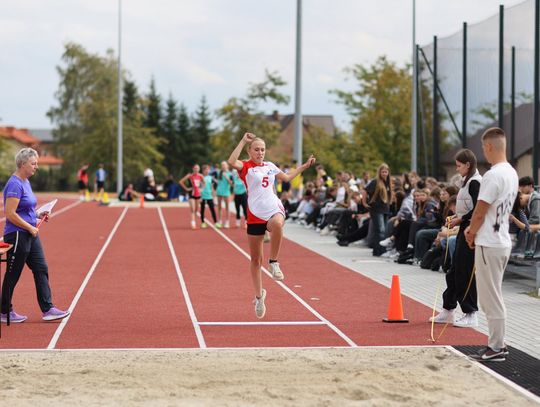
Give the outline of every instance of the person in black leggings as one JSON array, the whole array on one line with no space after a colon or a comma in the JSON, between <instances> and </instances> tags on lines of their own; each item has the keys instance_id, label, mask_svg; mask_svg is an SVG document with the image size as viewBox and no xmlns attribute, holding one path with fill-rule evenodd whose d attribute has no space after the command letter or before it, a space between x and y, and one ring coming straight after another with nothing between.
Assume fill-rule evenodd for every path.
<instances>
[{"instance_id":1,"label":"person in black leggings","mask_svg":"<svg viewBox=\"0 0 540 407\"><path fill-rule=\"evenodd\" d=\"M202 170L204 181L204 188L201 193L200 215L201 219L201 228L206 228L207 226L205 219L205 209L206 205L208 205L215 225L217 223L217 219L214 205L213 192L213 187L215 183L215 179L210 173L210 165L203 165Z\"/></svg>"},{"instance_id":2,"label":"person in black leggings","mask_svg":"<svg viewBox=\"0 0 540 407\"><path fill-rule=\"evenodd\" d=\"M245 221L247 218L247 191L244 182L240 179L236 170L233 170L233 186L234 200L236 215L236 227L240 227L241 221L241 208Z\"/></svg>"}]
</instances>

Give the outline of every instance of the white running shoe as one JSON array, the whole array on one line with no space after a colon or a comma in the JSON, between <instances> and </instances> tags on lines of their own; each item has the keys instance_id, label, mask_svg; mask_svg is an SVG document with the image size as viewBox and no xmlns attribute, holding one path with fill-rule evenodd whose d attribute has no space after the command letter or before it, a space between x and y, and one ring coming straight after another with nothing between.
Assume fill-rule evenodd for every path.
<instances>
[{"instance_id":1,"label":"white running shoe","mask_svg":"<svg viewBox=\"0 0 540 407\"><path fill-rule=\"evenodd\" d=\"M226 220L224 224L224 228L228 229L230 228L230 224L229 220Z\"/></svg>"},{"instance_id":2,"label":"white running shoe","mask_svg":"<svg viewBox=\"0 0 540 407\"><path fill-rule=\"evenodd\" d=\"M471 328L478 327L478 321L477 312L470 312L472 313L467 313L453 323L453 326L457 327L466 328Z\"/></svg>"},{"instance_id":3,"label":"white running shoe","mask_svg":"<svg viewBox=\"0 0 540 407\"><path fill-rule=\"evenodd\" d=\"M451 310L449 310L443 309L438 315L434 317L430 317L429 320L430 322L441 323L454 323L454 319L455 309Z\"/></svg>"},{"instance_id":4,"label":"white running shoe","mask_svg":"<svg viewBox=\"0 0 540 407\"><path fill-rule=\"evenodd\" d=\"M240 228L241 224L241 223L240 219L236 219L236 227L239 228Z\"/></svg>"},{"instance_id":5,"label":"white running shoe","mask_svg":"<svg viewBox=\"0 0 540 407\"><path fill-rule=\"evenodd\" d=\"M255 311L256 317L260 319L264 317L266 311L265 302L264 303L266 296L266 290L262 288L262 294L260 298L255 298L254 302L255 306Z\"/></svg>"},{"instance_id":6,"label":"white running shoe","mask_svg":"<svg viewBox=\"0 0 540 407\"><path fill-rule=\"evenodd\" d=\"M379 242L379 245L386 248L392 248L394 244L393 240L389 237Z\"/></svg>"},{"instance_id":7,"label":"white running shoe","mask_svg":"<svg viewBox=\"0 0 540 407\"><path fill-rule=\"evenodd\" d=\"M320 234L321 236L325 236L330 234L330 228L327 226L322 229L321 228Z\"/></svg>"},{"instance_id":8,"label":"white running shoe","mask_svg":"<svg viewBox=\"0 0 540 407\"><path fill-rule=\"evenodd\" d=\"M273 280L280 281L284 280L284 276L281 270L278 262L274 262L269 264L269 271L271 272Z\"/></svg>"}]
</instances>

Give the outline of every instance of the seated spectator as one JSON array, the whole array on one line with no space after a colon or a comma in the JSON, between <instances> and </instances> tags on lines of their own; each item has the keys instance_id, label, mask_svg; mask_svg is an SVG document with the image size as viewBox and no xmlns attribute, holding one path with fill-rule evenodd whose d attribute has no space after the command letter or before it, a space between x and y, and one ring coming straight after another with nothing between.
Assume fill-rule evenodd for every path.
<instances>
[{"instance_id":1,"label":"seated spectator","mask_svg":"<svg viewBox=\"0 0 540 407\"><path fill-rule=\"evenodd\" d=\"M396 250L401 251L405 250L408 237L408 233L410 225L416 219L416 215L414 211L414 194L410 193L406 195L404 190L397 190L395 193L396 199L400 199L402 197L398 213L390 219L387 225L387 228L390 232L390 236L380 242L379 244L387 249L392 249L396 245ZM397 241L399 244L395 245Z\"/></svg>"},{"instance_id":2,"label":"seated spectator","mask_svg":"<svg viewBox=\"0 0 540 407\"><path fill-rule=\"evenodd\" d=\"M448 270L451 264L451 260L455 250L456 237L459 230L459 226L456 226L450 229L445 220L445 224L437 234L430 249L424 253L420 266L425 269L430 269L434 271L438 271L442 265L444 271ZM444 220L449 219L455 214L456 200L457 196L453 194L447 201L443 215Z\"/></svg>"},{"instance_id":3,"label":"seated spectator","mask_svg":"<svg viewBox=\"0 0 540 407\"><path fill-rule=\"evenodd\" d=\"M526 232L530 231L530 226L529 221L526 214L526 210L529 198L528 194L523 194L522 192L518 191L510 217L510 234L517 235L520 230L524 230Z\"/></svg>"},{"instance_id":4,"label":"seated spectator","mask_svg":"<svg viewBox=\"0 0 540 407\"><path fill-rule=\"evenodd\" d=\"M145 199L151 201L158 200L158 195L159 193L154 179L149 177L147 186L144 192L144 195Z\"/></svg>"},{"instance_id":5,"label":"seated spectator","mask_svg":"<svg viewBox=\"0 0 540 407\"><path fill-rule=\"evenodd\" d=\"M534 182L531 177L526 176L519 179L519 190L522 194L522 196L526 203L525 210L528 220L530 224L540 224L540 194L534 190Z\"/></svg>"},{"instance_id":6,"label":"seated spectator","mask_svg":"<svg viewBox=\"0 0 540 407\"><path fill-rule=\"evenodd\" d=\"M413 262L419 263L431 246L441 229L445 224L446 219L448 215L448 205L450 197L457 194L458 188L454 186L448 186L441 190L437 186L431 193L432 198L436 200L439 195L439 207L435 215L435 219L433 222L429 223L427 228L418 231L415 238ZM453 216L454 211L450 212Z\"/></svg>"},{"instance_id":7,"label":"seated spectator","mask_svg":"<svg viewBox=\"0 0 540 407\"><path fill-rule=\"evenodd\" d=\"M167 179L163 185L163 188L167 195L167 200L170 201L178 201L179 199L180 194L181 190L179 185L175 180L172 174L169 174L167 178Z\"/></svg>"},{"instance_id":8,"label":"seated spectator","mask_svg":"<svg viewBox=\"0 0 540 407\"><path fill-rule=\"evenodd\" d=\"M136 191L134 190L133 185L133 184L129 183L122 192L119 197L119 200L124 201L132 201L140 199L140 194Z\"/></svg>"}]
</instances>

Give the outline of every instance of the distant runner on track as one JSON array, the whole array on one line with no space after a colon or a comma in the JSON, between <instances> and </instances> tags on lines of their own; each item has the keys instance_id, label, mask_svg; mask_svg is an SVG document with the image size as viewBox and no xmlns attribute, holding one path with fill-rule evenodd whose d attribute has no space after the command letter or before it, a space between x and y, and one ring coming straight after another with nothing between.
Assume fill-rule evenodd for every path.
<instances>
[{"instance_id":1,"label":"distant runner on track","mask_svg":"<svg viewBox=\"0 0 540 407\"><path fill-rule=\"evenodd\" d=\"M229 164L238 171L240 179L245 183L248 196L247 231L251 260L250 269L255 291L255 311L257 318L263 318L266 311L265 303L266 291L262 287L261 270L263 259L263 243L264 235L267 230L271 233L269 268L274 280L281 281L284 277L278 262L278 257L282 241L285 216L285 211L281 202L275 193L274 188L275 179L285 182L289 182L315 163L315 158L311 155L307 161L301 166L292 170L286 174L279 169L274 163L264 161L266 149L264 140L250 133L246 133L228 159ZM244 161L238 160L242 150L248 144L247 152L250 159Z\"/></svg>"},{"instance_id":2,"label":"distant runner on track","mask_svg":"<svg viewBox=\"0 0 540 407\"><path fill-rule=\"evenodd\" d=\"M185 175L178 183L189 193L189 203L191 215L191 229L196 229L196 216L199 209L199 202L201 198L201 193L205 188L205 183L203 175L200 172L200 166L196 163L192 168L192 172ZM189 185L190 186L186 185L186 181L189 181Z\"/></svg>"}]
</instances>

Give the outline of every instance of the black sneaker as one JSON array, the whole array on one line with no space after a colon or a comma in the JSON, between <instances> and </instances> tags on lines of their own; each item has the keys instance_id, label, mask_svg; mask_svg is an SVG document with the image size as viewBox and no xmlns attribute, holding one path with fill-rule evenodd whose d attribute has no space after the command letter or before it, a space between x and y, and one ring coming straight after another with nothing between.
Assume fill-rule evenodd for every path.
<instances>
[{"instance_id":1,"label":"black sneaker","mask_svg":"<svg viewBox=\"0 0 540 407\"><path fill-rule=\"evenodd\" d=\"M508 346L504 346L501 350L505 356L508 356L509 355L509 351L507 347Z\"/></svg>"},{"instance_id":2,"label":"black sneaker","mask_svg":"<svg viewBox=\"0 0 540 407\"><path fill-rule=\"evenodd\" d=\"M506 355L508 351L507 348L503 348L499 351L495 351L489 347L486 347L478 352L477 354L473 355L469 355L469 359L470 358L477 361L488 362L502 362L506 360Z\"/></svg>"},{"instance_id":3,"label":"black sneaker","mask_svg":"<svg viewBox=\"0 0 540 407\"><path fill-rule=\"evenodd\" d=\"M337 243L339 246L346 247L349 245L349 242L344 240L338 240Z\"/></svg>"}]
</instances>

